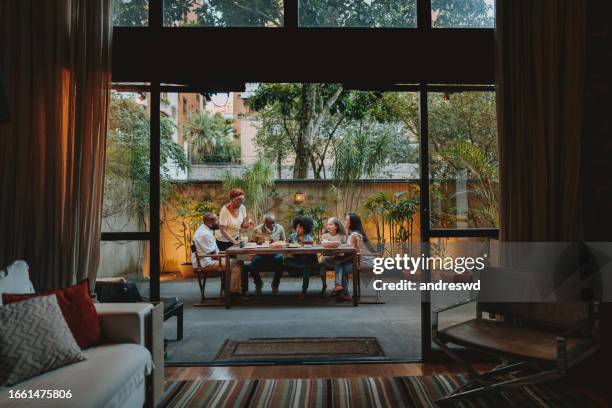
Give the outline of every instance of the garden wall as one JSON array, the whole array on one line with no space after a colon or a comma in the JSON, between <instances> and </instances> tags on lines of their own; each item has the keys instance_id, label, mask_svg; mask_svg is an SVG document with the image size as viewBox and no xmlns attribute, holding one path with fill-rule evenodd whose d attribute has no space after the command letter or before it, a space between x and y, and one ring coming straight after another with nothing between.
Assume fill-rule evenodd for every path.
<instances>
[{"instance_id":1,"label":"garden wall","mask_svg":"<svg viewBox=\"0 0 612 408\"><path fill-rule=\"evenodd\" d=\"M275 214L278 222L282 224L288 232L291 228L291 221L295 212L301 207L308 208L319 203L324 205L325 210L323 214L324 218L335 216L344 217L344 203L334 201L334 195L330 192L331 182L324 180L289 180L276 182L274 192L269 202L269 211ZM376 193L383 192L391 196L399 192L406 192L410 194L418 194L418 183L405 181L384 180L362 182L355 186L355 203L352 209L362 215L368 235L372 240L376 240L376 231L375 224L363 216L364 212L362 206L365 200ZM176 233L180 231L181 226L176 219L176 213L173 202L170 200L165 203L162 218L166 220L161 227L163 271L177 271L185 256L183 248L177 248ZM220 182L188 182L175 185L175 193L181 197L196 201L200 200L213 202L219 207L228 201L227 193ZM412 236L414 241L418 242L420 232L418 211L413 218L414 224ZM301 191L305 196L305 202L300 204L294 202L294 194ZM384 236L388 243L390 238L387 232ZM248 196L245 205L249 208Z\"/></svg>"}]
</instances>

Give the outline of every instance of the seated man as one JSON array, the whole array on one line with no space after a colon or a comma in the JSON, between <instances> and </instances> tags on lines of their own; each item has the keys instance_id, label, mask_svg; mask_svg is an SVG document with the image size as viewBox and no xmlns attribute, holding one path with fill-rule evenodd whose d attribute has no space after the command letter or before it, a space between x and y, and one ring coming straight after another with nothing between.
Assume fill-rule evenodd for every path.
<instances>
[{"instance_id":1,"label":"seated man","mask_svg":"<svg viewBox=\"0 0 612 408\"><path fill-rule=\"evenodd\" d=\"M254 256L251 262L250 269L255 285L257 295L261 294L263 282L259 273L263 271L270 271L274 272L274 276L272 284L272 290L273 294L278 294L278 288L283 271L283 256L280 254L273 254L269 255L258 255ZM275 216L270 213L264 215L262 224L256 226L252 234L252 239L259 244L266 242L285 241L286 239L284 228L280 224L276 223Z\"/></svg>"},{"instance_id":2,"label":"seated man","mask_svg":"<svg viewBox=\"0 0 612 408\"><path fill-rule=\"evenodd\" d=\"M220 228L218 217L212 213L206 213L203 217L203 224L199 226L194 235L193 241L197 253L201 256L209 254L217 254L220 252L215 238L214 231ZM231 284L230 293L236 293L241 294L245 292L246 280L247 276L243 271L243 265L242 261L231 259ZM205 267L217 264L219 261L210 257L204 257L200 259L200 266L198 263L196 253L192 253L192 264L194 268L199 267ZM222 280L221 284L224 288L225 283ZM222 261L224 264L225 260L223 257Z\"/></svg>"}]
</instances>

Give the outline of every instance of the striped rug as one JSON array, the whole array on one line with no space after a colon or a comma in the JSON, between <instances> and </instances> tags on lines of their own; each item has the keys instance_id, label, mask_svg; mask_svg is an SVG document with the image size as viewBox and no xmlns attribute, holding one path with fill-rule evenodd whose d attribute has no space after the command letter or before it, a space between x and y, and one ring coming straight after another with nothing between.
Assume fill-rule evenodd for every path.
<instances>
[{"instance_id":1,"label":"striped rug","mask_svg":"<svg viewBox=\"0 0 612 408\"><path fill-rule=\"evenodd\" d=\"M439 375L437 376L385 378L320 379L204 380L167 382L163 401L159 406L164 408L191 407L360 407L436 407L434 401L465 383L467 377L460 375ZM578 407L582 405L576 395L561 383L554 383L543 385L522 387L468 401L445 406L468 408L475 407Z\"/></svg>"}]
</instances>

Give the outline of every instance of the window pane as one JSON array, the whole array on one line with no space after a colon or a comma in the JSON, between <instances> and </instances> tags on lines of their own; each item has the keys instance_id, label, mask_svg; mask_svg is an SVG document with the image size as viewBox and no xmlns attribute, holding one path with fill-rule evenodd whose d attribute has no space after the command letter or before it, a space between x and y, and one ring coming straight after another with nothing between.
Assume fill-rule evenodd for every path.
<instances>
[{"instance_id":1,"label":"window pane","mask_svg":"<svg viewBox=\"0 0 612 408\"><path fill-rule=\"evenodd\" d=\"M148 6L149 0L113 0L112 4L113 8L113 26L127 26L129 27L148 26Z\"/></svg>"},{"instance_id":2,"label":"window pane","mask_svg":"<svg viewBox=\"0 0 612 408\"><path fill-rule=\"evenodd\" d=\"M100 247L100 261L97 278L106 278L123 277L131 281L141 281L148 278L150 274L149 265L149 241L102 241Z\"/></svg>"},{"instance_id":3,"label":"window pane","mask_svg":"<svg viewBox=\"0 0 612 408\"><path fill-rule=\"evenodd\" d=\"M174 122L177 131L173 139L181 145L190 163L182 178L168 179L168 192L160 205L162 269L160 290L162 297L180 297L185 305L185 331L191 334L182 340L168 345L167 363L213 363L226 338L278 337L278 323L258 312L253 315L242 314L231 320L222 321L213 314L201 315L193 305L200 302L200 289L191 267L191 240L206 212L217 213L228 201L230 188L239 187L246 191L245 205L249 217L261 224L265 213L272 212L288 234L293 230L293 219L299 215L312 218L314 239L321 241L330 217L344 217L345 213L354 211L361 215L366 233L375 250L388 256L419 252L418 181L419 176L418 95L407 92L372 92L344 89L341 84L295 83L249 83L242 92L202 94L183 92L170 92L161 96L161 120ZM366 324L391 359L412 359L420 357L420 297L417 292L408 297L393 291L378 293L370 285L376 276L369 272L361 272L363 300L374 301L380 294L383 319L362 315L332 317L324 321L311 322L308 318L292 318L282 330L297 337L328 336L359 336ZM272 296L273 271L261 270L263 296L257 296L252 276L248 283L254 311L274 305L277 316L296 316L303 305L278 299L295 298L302 291L302 274L286 271L281 278L278 297ZM308 290L313 306L329 309L326 304L337 304L334 298L319 295L323 287L321 278L312 276ZM319 118L321 125L299 132L304 111ZM221 281L210 278L205 285L206 299L218 297ZM391 271L384 278L397 282L405 279L402 271ZM333 270L327 270L328 295L334 283ZM165 326L167 336L174 338L176 329L174 323ZM138 284L142 294L146 293L146 285ZM258 239L251 233L246 233L252 241ZM338 317L344 320L342 326L337 324ZM206 337L212 330L219 335Z\"/></svg>"},{"instance_id":4,"label":"window pane","mask_svg":"<svg viewBox=\"0 0 612 408\"><path fill-rule=\"evenodd\" d=\"M351 2L335 0L299 0L299 25L306 27L416 27L416 0L360 0Z\"/></svg>"},{"instance_id":5,"label":"window pane","mask_svg":"<svg viewBox=\"0 0 612 408\"><path fill-rule=\"evenodd\" d=\"M451 257L457 260L461 258L480 259L486 266L491 258L490 238L432 238L430 248L432 257ZM475 318L476 314L476 302L470 302L460 306L452 308L438 315L438 328L442 329ZM434 290L430 292L431 310L459 303L475 297L477 293L473 291L463 290ZM481 278L479 270L467 270L463 271L443 270L434 268L431 272L431 282L462 283L478 282ZM439 349L437 345L432 344L433 349ZM462 348L451 344L450 348Z\"/></svg>"},{"instance_id":6,"label":"window pane","mask_svg":"<svg viewBox=\"0 0 612 408\"><path fill-rule=\"evenodd\" d=\"M494 10L495 8L495 0L431 0L432 14L432 26L436 28L493 28L495 24Z\"/></svg>"},{"instance_id":7,"label":"window pane","mask_svg":"<svg viewBox=\"0 0 612 408\"><path fill-rule=\"evenodd\" d=\"M231 27L283 27L283 12L284 8L282 0L210 0L201 2L192 0L164 0L164 25L177 27L198 26Z\"/></svg>"},{"instance_id":8,"label":"window pane","mask_svg":"<svg viewBox=\"0 0 612 408\"><path fill-rule=\"evenodd\" d=\"M150 129L149 94L145 93L112 91L107 133L104 194L102 228L102 232L139 232L148 230L149 190L149 149Z\"/></svg>"},{"instance_id":9,"label":"window pane","mask_svg":"<svg viewBox=\"0 0 612 408\"><path fill-rule=\"evenodd\" d=\"M429 125L431 224L432 228L478 228L497 227L499 223L499 209L498 204L499 192L498 179L499 167L497 151L497 138L495 92L461 92L457 93L429 93Z\"/></svg>"}]
</instances>

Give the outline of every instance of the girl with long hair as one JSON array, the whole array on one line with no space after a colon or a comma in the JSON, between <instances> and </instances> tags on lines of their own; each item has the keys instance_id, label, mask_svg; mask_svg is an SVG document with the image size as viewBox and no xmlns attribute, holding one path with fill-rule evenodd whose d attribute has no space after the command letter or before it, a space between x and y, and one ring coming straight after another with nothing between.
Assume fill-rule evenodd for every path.
<instances>
[{"instance_id":1,"label":"girl with long hair","mask_svg":"<svg viewBox=\"0 0 612 408\"><path fill-rule=\"evenodd\" d=\"M355 213L348 213L345 218L344 223L348 236L347 242L352 246L358 250L361 264L366 265L372 263L372 255L367 255L375 252L373 247L367 236L360 217ZM348 274L353 272L353 263L351 259L337 264L334 269L336 277L336 281L340 280L343 294L338 299L338 301L350 301L351 297L349 293Z\"/></svg>"}]
</instances>

